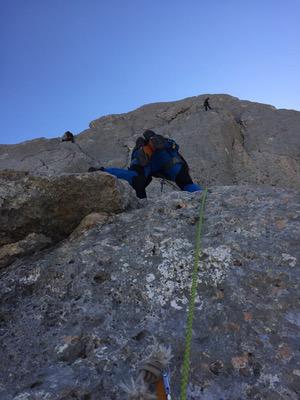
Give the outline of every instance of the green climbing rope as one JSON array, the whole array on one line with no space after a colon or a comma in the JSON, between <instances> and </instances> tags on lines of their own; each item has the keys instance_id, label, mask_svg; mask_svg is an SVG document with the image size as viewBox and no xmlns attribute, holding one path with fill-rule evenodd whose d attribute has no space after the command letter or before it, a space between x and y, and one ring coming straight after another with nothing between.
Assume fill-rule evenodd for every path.
<instances>
[{"instance_id":1,"label":"green climbing rope","mask_svg":"<svg viewBox=\"0 0 300 400\"><path fill-rule=\"evenodd\" d=\"M189 379L190 355L191 350L192 330L194 314L195 306L195 302L197 290L197 282L199 266L199 260L201 253L201 232L203 223L205 203L207 195L207 189L205 189L202 196L202 200L199 215L199 219L197 225L196 236L195 251L194 264L192 276L192 283L190 295L188 315L187 319L186 334L185 350L183 363L182 368L181 391L180 400L186 400L186 395L187 387Z\"/></svg>"}]
</instances>

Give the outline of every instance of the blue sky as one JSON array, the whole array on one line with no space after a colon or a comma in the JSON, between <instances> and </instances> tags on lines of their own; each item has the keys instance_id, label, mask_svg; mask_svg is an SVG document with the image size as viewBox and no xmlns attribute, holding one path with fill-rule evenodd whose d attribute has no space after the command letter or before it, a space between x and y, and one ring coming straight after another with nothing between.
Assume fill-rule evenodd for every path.
<instances>
[{"instance_id":1,"label":"blue sky","mask_svg":"<svg viewBox=\"0 0 300 400\"><path fill-rule=\"evenodd\" d=\"M87 128L90 121L106 114L127 112L144 104L161 101L170 101L205 93L227 93L240 98L271 104L281 108L291 108L300 110L300 1L296 0L217 0L213 1L187 0L0 0L0 143L14 143L38 137L57 137L67 130L77 133Z\"/></svg>"}]
</instances>

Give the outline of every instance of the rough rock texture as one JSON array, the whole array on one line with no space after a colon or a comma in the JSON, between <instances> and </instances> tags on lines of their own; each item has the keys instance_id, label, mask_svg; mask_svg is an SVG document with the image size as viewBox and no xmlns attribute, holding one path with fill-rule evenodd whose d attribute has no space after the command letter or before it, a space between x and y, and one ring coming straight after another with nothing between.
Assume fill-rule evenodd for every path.
<instances>
[{"instance_id":1,"label":"rough rock texture","mask_svg":"<svg viewBox=\"0 0 300 400\"><path fill-rule=\"evenodd\" d=\"M159 343L171 346L174 356L171 366L173 397L178 399L180 386L180 371L184 348L186 312L193 261L195 227L201 195L174 192L154 201L148 201L147 207L118 215L113 222L98 226L76 240L66 240L52 249L16 262L1 272L0 287L0 338L0 400L114 400L127 398L118 386L136 375L138 366L147 353L155 338ZM282 189L226 186L214 188L208 196L203 235L203 250L193 334L189 399L216 400L300 400L300 350L299 343L300 321L300 218L299 193Z\"/></svg>"},{"instance_id":2,"label":"rough rock texture","mask_svg":"<svg viewBox=\"0 0 300 400\"><path fill-rule=\"evenodd\" d=\"M110 221L114 221L113 220L114 217L107 213L101 212L103 213L93 213L89 214L85 217L71 234L69 238L70 239L76 239L85 234L89 232L92 228L97 227L101 228L104 225Z\"/></svg>"},{"instance_id":3,"label":"rough rock texture","mask_svg":"<svg viewBox=\"0 0 300 400\"><path fill-rule=\"evenodd\" d=\"M193 175L198 182L205 185L218 184L262 184L296 188L300 188L300 113L292 110L278 110L271 106L237 99L227 95L210 95L213 111L204 112L203 101L207 94L174 102L150 104L126 114L105 116L90 123L90 128L78 135L74 144L70 142L62 142L58 139L39 139L22 143L18 145L0 145L0 169L7 168L42 174L54 174L62 172L84 172L91 166L126 166L136 138L146 129L153 129L160 133L175 138L180 145L183 154L190 164Z\"/></svg>"},{"instance_id":4,"label":"rough rock texture","mask_svg":"<svg viewBox=\"0 0 300 400\"><path fill-rule=\"evenodd\" d=\"M32 176L23 172L4 171L0 173L0 246L22 240L30 233L42 233L55 241L62 239L71 233L84 217L93 212L100 212L115 213L123 211L138 204L136 197L130 186L105 173L67 174L49 177L45 176Z\"/></svg>"},{"instance_id":5,"label":"rough rock texture","mask_svg":"<svg viewBox=\"0 0 300 400\"><path fill-rule=\"evenodd\" d=\"M4 245L0 247L0 269L8 265L16 259L43 249L43 248L47 247L52 244L52 240L46 236L42 234L31 233L24 238L24 239L17 242Z\"/></svg>"}]
</instances>

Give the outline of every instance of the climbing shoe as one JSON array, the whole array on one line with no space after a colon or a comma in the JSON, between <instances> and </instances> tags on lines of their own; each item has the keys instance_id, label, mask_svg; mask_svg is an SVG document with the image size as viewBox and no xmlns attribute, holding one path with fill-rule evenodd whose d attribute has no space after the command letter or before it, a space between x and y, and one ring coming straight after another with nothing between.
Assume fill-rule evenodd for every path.
<instances>
[{"instance_id":1,"label":"climbing shoe","mask_svg":"<svg viewBox=\"0 0 300 400\"><path fill-rule=\"evenodd\" d=\"M88 170L88 172L93 172L98 171L101 170L99 171L104 171L104 167L97 168L93 167L90 167Z\"/></svg>"}]
</instances>

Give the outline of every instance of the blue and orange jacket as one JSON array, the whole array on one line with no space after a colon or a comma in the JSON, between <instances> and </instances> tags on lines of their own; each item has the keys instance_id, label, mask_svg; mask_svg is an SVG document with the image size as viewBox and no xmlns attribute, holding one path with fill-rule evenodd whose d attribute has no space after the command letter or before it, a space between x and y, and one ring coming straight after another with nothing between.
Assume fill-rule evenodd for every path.
<instances>
[{"instance_id":1,"label":"blue and orange jacket","mask_svg":"<svg viewBox=\"0 0 300 400\"><path fill-rule=\"evenodd\" d=\"M132 158L130 167L135 166L139 166L144 168L145 176L154 175L159 175L174 181L182 166L185 162L180 155L178 151L179 147L175 141L171 139L165 139L165 142L163 148L158 150L154 148L150 140L148 144L135 149L132 154Z\"/></svg>"}]
</instances>

